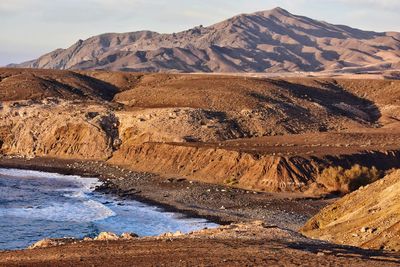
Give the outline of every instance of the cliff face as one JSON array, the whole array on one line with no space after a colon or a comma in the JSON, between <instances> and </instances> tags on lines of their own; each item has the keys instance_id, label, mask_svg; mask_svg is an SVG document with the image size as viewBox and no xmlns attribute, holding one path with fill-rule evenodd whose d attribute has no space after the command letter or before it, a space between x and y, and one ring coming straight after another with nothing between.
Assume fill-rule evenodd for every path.
<instances>
[{"instance_id":1,"label":"cliff face","mask_svg":"<svg viewBox=\"0 0 400 267\"><path fill-rule=\"evenodd\" d=\"M2 136L2 152L6 154L30 157L39 157L44 156L49 157L100 160L105 160L111 156L113 151L113 140L118 137L112 131L118 126L113 124L113 120L111 115L103 108L95 105L79 104L64 106L59 106L53 103L46 104L32 104L24 107L18 106L16 107L3 104L0 125Z\"/></svg>"},{"instance_id":2,"label":"cliff face","mask_svg":"<svg viewBox=\"0 0 400 267\"><path fill-rule=\"evenodd\" d=\"M311 174L316 167L302 158L264 157L255 157L247 153L244 153L215 148L203 148L180 146L165 144L147 143L136 147L129 146L129 144L123 145L119 151L117 151L109 163L125 166L129 168L158 173L168 176L178 175L205 182L223 184L251 189L271 191L298 191L306 188L306 185L312 182Z\"/></svg>"},{"instance_id":3,"label":"cliff face","mask_svg":"<svg viewBox=\"0 0 400 267\"><path fill-rule=\"evenodd\" d=\"M394 250L400 251L400 171L396 171L381 180L360 189L344 197L332 205L325 208L318 214L314 217L303 227L302 232L307 236L314 238L322 239L341 244L345 244L367 248Z\"/></svg>"},{"instance_id":4,"label":"cliff face","mask_svg":"<svg viewBox=\"0 0 400 267\"><path fill-rule=\"evenodd\" d=\"M367 166L375 166L382 169L399 168L400 151L377 152L369 151L331 156L310 157L306 155L290 156L275 156L244 152L214 147L200 147L175 144L147 143L138 146L127 143L122 145L108 162L136 170L156 173L166 176L180 176L199 181L222 184L255 190L275 192L283 191L290 192L306 191L314 181L320 170L327 166L338 166L349 167L356 163Z\"/></svg>"},{"instance_id":5,"label":"cliff face","mask_svg":"<svg viewBox=\"0 0 400 267\"><path fill-rule=\"evenodd\" d=\"M182 32L171 34L163 34L147 31L124 33L108 33L92 37L85 40L80 40L67 49L58 49L29 62L10 65L16 67L87 70L92 69L157 72L282 72L307 71L332 71L353 73L363 71L379 71L398 68L400 57L400 33L380 33L360 30L345 26L331 24L292 14L280 8L248 14L242 14L208 27L196 27Z\"/></svg>"}]
</instances>

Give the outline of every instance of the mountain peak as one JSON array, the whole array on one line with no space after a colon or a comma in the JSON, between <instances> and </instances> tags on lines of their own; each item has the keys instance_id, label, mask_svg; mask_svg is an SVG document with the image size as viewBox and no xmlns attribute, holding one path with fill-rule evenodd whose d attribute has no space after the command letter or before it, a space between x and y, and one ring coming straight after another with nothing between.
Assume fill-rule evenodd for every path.
<instances>
[{"instance_id":1,"label":"mountain peak","mask_svg":"<svg viewBox=\"0 0 400 267\"><path fill-rule=\"evenodd\" d=\"M377 33L358 30L345 26L335 25L292 14L280 6L274 9L236 16L208 27L199 27L173 34L160 34L146 31L127 33L117 33L95 36L82 42L78 49L76 45L62 51L54 51L35 60L12 66L25 67L66 69L98 69L152 72L166 71L183 72L280 72L303 71L361 71L372 67L377 70L385 69L388 65L396 67L400 59L400 41L391 37L398 34Z\"/></svg>"},{"instance_id":2,"label":"mountain peak","mask_svg":"<svg viewBox=\"0 0 400 267\"><path fill-rule=\"evenodd\" d=\"M275 8L261 12L261 13L264 13L265 15L270 14L268 15L281 16L288 16L293 15L290 12L280 7L275 7ZM260 12L256 12L259 13L260 13Z\"/></svg>"},{"instance_id":3,"label":"mountain peak","mask_svg":"<svg viewBox=\"0 0 400 267\"><path fill-rule=\"evenodd\" d=\"M288 14L289 12L289 14L291 13L286 10L280 7L276 7L270 10L272 12L284 13Z\"/></svg>"},{"instance_id":4,"label":"mountain peak","mask_svg":"<svg viewBox=\"0 0 400 267\"><path fill-rule=\"evenodd\" d=\"M286 10L280 7L276 7L268 10L260 11L250 14L246 14L249 15L256 15L266 17L271 17L271 16L279 18L290 17L294 16L293 14Z\"/></svg>"}]
</instances>

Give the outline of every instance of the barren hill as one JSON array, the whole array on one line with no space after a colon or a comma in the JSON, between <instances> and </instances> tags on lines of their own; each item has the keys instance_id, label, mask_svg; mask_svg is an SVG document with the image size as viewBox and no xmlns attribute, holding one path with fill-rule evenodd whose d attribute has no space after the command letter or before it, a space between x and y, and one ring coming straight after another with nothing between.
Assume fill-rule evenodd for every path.
<instances>
[{"instance_id":1,"label":"barren hill","mask_svg":"<svg viewBox=\"0 0 400 267\"><path fill-rule=\"evenodd\" d=\"M396 171L383 179L346 196L332 205L325 208L305 225L303 229L303 233L310 237L331 241L338 243L377 249L400 250L400 171Z\"/></svg>"},{"instance_id":2,"label":"barren hill","mask_svg":"<svg viewBox=\"0 0 400 267\"><path fill-rule=\"evenodd\" d=\"M117 87L97 79L74 72L66 71L29 70L25 69L8 69L4 68L0 70L0 101L35 100L42 100L46 98L51 97L67 100L111 100L117 91Z\"/></svg>"},{"instance_id":3,"label":"barren hill","mask_svg":"<svg viewBox=\"0 0 400 267\"><path fill-rule=\"evenodd\" d=\"M253 72L338 71L353 72L395 69L400 67L400 33L392 32L380 33L360 30L340 25L335 25L292 14L280 7L272 10L239 15L222 22L206 27L199 26L179 33L167 34L145 31L126 33L109 33L95 36L85 40L80 40L67 49L58 49L35 60L10 66L19 67L58 69L93 69L158 72L162 71L175 72Z\"/></svg>"}]
</instances>

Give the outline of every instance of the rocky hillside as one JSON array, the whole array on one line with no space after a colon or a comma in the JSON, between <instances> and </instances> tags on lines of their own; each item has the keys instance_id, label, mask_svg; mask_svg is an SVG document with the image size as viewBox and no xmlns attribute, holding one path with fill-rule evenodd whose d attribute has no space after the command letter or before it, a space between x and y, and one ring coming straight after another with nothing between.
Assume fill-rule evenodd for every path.
<instances>
[{"instance_id":1,"label":"rocky hillside","mask_svg":"<svg viewBox=\"0 0 400 267\"><path fill-rule=\"evenodd\" d=\"M22 157L47 157L69 159L101 160L116 165L122 165L130 169L157 173L167 177L184 177L205 182L221 184L256 190L273 191L304 191L315 182L315 176L322 168L332 165L350 166L356 163L385 170L400 166L399 155L400 123L400 81L388 80L354 80L323 78L296 78L268 79L213 75L118 73L99 71L80 71L15 69L0 69L2 101L0 108L0 150L2 155Z\"/></svg>"},{"instance_id":2,"label":"rocky hillside","mask_svg":"<svg viewBox=\"0 0 400 267\"><path fill-rule=\"evenodd\" d=\"M400 67L400 33L391 32L381 33L364 31L340 25L335 25L292 14L280 8L276 8L272 10L239 15L208 27L199 26L179 33L167 34L145 31L126 33L108 33L92 37L86 40L80 40L67 49L58 49L29 62L11 65L15 67L86 70L93 69L133 71L167 72L259 72L334 71L354 72L395 69Z\"/></svg>"},{"instance_id":3,"label":"rocky hillside","mask_svg":"<svg viewBox=\"0 0 400 267\"><path fill-rule=\"evenodd\" d=\"M302 232L309 237L331 241L336 243L345 244L367 248L394 250L400 251L400 171L396 171L382 179L351 194L341 199L337 202L325 208L304 226Z\"/></svg>"}]
</instances>

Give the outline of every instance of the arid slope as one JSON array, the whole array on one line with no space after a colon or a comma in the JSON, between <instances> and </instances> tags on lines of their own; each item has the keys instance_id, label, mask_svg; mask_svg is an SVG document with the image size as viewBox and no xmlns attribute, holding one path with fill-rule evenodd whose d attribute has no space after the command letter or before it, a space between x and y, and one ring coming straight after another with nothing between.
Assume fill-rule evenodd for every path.
<instances>
[{"instance_id":1,"label":"arid slope","mask_svg":"<svg viewBox=\"0 0 400 267\"><path fill-rule=\"evenodd\" d=\"M302 231L306 236L325 240L341 244L345 244L367 248L393 250L400 251L400 171L395 171L383 179L350 194L333 204L323 209L319 214L314 217L303 227Z\"/></svg>"}]
</instances>

